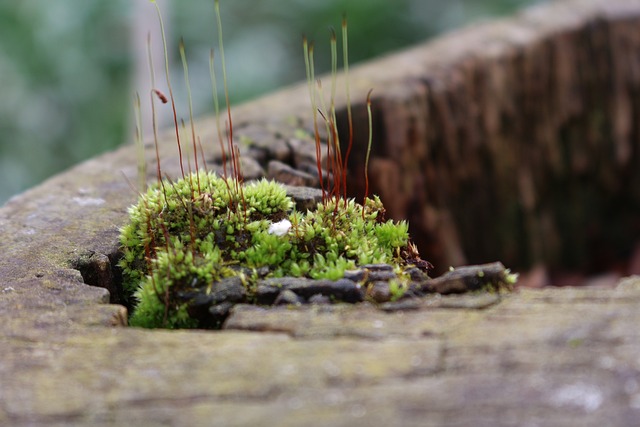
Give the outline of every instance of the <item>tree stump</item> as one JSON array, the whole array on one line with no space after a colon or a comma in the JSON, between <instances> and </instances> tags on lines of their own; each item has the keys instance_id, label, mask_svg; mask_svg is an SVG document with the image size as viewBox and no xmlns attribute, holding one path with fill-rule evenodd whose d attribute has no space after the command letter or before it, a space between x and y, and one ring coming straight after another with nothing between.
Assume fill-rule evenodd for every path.
<instances>
[{"instance_id":1,"label":"tree stump","mask_svg":"<svg viewBox=\"0 0 640 427\"><path fill-rule=\"evenodd\" d=\"M636 425L640 415L640 377L638 336L640 279L621 280L615 288L520 289L504 299L497 295L436 296L408 306L390 305L385 312L368 305L291 308L237 307L221 331L156 331L113 327L127 325L126 309L118 304L118 231L137 196L120 173L134 183L137 169L134 147L129 146L84 163L10 200L0 211L0 314L0 424L5 425L388 425ZM408 219L424 257L439 266L498 259L513 268L538 263L594 271L624 265L638 239L640 117L640 5L637 0L568 0L535 7L511 18L462 30L428 43L352 69L352 95L356 128L350 175L352 195L361 196L366 132L365 98L369 88L374 87L375 143L370 175L391 216ZM308 160L299 131L311 128L306 84L265 97L234 109L235 136L255 142L248 145L256 176L274 159L302 170ZM165 173L178 177L176 145L170 131L159 146ZM209 159L216 158L217 135L212 118L196 124ZM155 162L155 148L147 145L148 162Z\"/></svg>"},{"instance_id":2,"label":"tree stump","mask_svg":"<svg viewBox=\"0 0 640 427\"><path fill-rule=\"evenodd\" d=\"M374 191L382 197L392 217L410 220L411 232L424 256L442 272L449 266L498 260L518 270L542 263L553 269L577 269L589 274L615 269L623 272L640 239L640 39L638 7L629 2L566 1L552 7L542 6L523 12L517 19L497 22L446 36L433 43L375 63L375 67L391 75L383 84L374 84L375 138L370 173ZM364 141L359 138L351 167L355 196L363 193L361 157ZM355 135L366 136L363 120ZM365 108L361 104L355 115L362 118Z\"/></svg>"}]
</instances>

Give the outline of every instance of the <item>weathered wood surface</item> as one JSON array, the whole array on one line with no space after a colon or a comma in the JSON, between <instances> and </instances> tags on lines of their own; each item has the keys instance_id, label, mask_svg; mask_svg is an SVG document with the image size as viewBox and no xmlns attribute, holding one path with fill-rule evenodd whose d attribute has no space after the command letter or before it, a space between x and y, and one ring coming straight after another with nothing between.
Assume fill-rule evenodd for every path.
<instances>
[{"instance_id":1,"label":"weathered wood surface","mask_svg":"<svg viewBox=\"0 0 640 427\"><path fill-rule=\"evenodd\" d=\"M221 333L147 331L118 327L127 317L123 307L110 304L107 290L82 283L89 279L108 288L118 284L112 258L116 255L118 229L136 196L119 172L135 179L135 154L130 146L85 163L9 201L0 211L0 425L417 425L460 426L542 425L565 426L636 425L640 415L639 315L640 283L636 277L612 288L522 290L504 299L485 295L432 298L402 310L384 312L367 305L291 310L238 307ZM545 257L550 248L585 250L584 234L554 220L562 209L582 210L579 198L590 200L592 188L637 212L638 116L640 4L634 0L586 0L559 2L532 9L513 18L467 29L353 70L354 99L362 101L367 90L374 86L378 146L371 173L393 216L408 216L423 244L424 258L452 263L484 254L507 262L523 254ZM236 108L237 135L252 135L258 144L253 147L253 166L260 169L275 159L298 166L308 161L297 152L296 129L308 126L306 87L301 85ZM494 235L493 227L514 221L508 207L521 210L522 238ZM175 149L169 135L162 145L165 171L176 175ZM546 227L577 238L573 241L538 241ZM615 218L624 238L635 237L634 217ZM198 126L203 142L215 135L209 119ZM580 193L556 193L559 188L571 189L574 182L585 183ZM618 215L605 210L599 217ZM74 267L84 266L84 278Z\"/></svg>"},{"instance_id":2,"label":"weathered wood surface","mask_svg":"<svg viewBox=\"0 0 640 427\"><path fill-rule=\"evenodd\" d=\"M560 2L549 15L547 5L523 13L518 21L508 20L469 30L371 65L394 74L393 82L376 89L377 144L370 173L377 191L384 199L392 216L410 219L413 235L426 258L442 270L452 265L500 260L506 265L523 268L539 263L594 272L621 267L640 239L640 36L637 8L630 2ZM362 155L360 151L353 156L355 170ZM601 12L594 14L585 4L595 5Z\"/></svg>"}]
</instances>

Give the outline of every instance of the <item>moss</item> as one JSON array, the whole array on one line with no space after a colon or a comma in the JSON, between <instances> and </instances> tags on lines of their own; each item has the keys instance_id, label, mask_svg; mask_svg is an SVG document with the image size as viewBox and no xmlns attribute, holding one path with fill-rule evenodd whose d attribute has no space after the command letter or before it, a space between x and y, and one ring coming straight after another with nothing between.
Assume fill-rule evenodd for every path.
<instances>
[{"instance_id":1,"label":"moss","mask_svg":"<svg viewBox=\"0 0 640 427\"><path fill-rule=\"evenodd\" d=\"M316 210L304 212L294 210L294 203L280 184L263 180L246 185L202 171L173 182L167 181L148 190L129 211L130 222L120 231L123 257L120 263L124 274L124 288L129 298L137 302L131 318L131 325L150 327L192 327L197 324L189 315L189 307L196 295L207 295L214 291L217 281L242 273L250 301L257 277L282 277L287 276L337 280L343 277L345 271L360 265L376 263L403 264L401 252L409 243L407 223L384 220L384 208L378 197L368 198L363 206L352 200L331 199L317 205Z\"/></svg>"}]
</instances>

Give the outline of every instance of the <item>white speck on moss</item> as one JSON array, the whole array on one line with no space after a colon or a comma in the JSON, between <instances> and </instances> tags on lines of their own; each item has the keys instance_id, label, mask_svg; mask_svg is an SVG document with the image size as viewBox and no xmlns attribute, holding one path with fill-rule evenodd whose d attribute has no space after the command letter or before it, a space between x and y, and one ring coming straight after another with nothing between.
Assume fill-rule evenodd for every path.
<instances>
[{"instance_id":1,"label":"white speck on moss","mask_svg":"<svg viewBox=\"0 0 640 427\"><path fill-rule=\"evenodd\" d=\"M284 219L278 222L274 223L273 223L269 226L268 233L270 234L274 234L277 236L282 236L286 234L292 226L291 222L287 219Z\"/></svg>"}]
</instances>

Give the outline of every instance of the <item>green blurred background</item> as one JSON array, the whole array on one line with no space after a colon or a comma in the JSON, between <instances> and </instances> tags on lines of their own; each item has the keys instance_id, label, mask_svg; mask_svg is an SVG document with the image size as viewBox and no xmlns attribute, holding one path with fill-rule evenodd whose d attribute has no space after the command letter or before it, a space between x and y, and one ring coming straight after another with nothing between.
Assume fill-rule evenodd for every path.
<instances>
[{"instance_id":1,"label":"green blurred background","mask_svg":"<svg viewBox=\"0 0 640 427\"><path fill-rule=\"evenodd\" d=\"M145 36L157 23L153 5L147 0L22 0L0 2L0 205L13 195L78 162L132 140L133 93L138 89L145 94L144 81L146 75ZM303 33L316 40L319 72L327 70L329 26L339 29L342 13L347 12L348 19L351 64L418 42L455 27L511 12L537 0L259 0L221 0L230 91L233 104L305 78L300 39ZM161 4L172 44L170 49L176 53L179 35L185 39L197 114L211 110L208 64L210 47L216 46L213 0L166 1ZM179 63L175 63L172 78L177 88L183 81Z\"/></svg>"}]
</instances>

